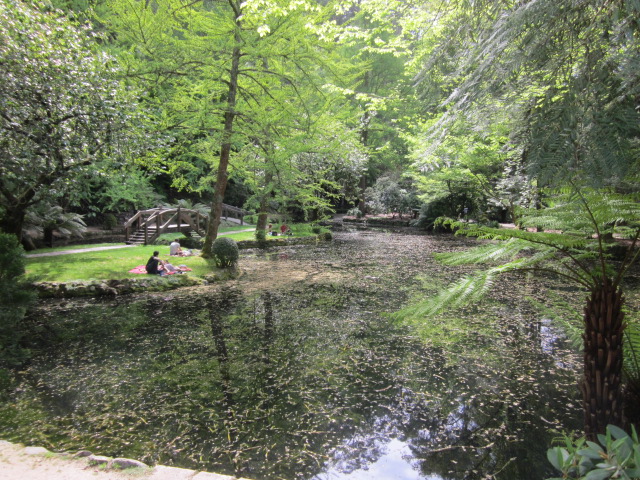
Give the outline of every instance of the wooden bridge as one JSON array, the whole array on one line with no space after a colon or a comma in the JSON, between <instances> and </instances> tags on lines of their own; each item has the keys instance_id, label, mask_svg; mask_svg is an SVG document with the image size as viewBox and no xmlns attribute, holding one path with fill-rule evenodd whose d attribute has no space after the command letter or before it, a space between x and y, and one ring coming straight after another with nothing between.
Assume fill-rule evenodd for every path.
<instances>
[{"instance_id":1,"label":"wooden bridge","mask_svg":"<svg viewBox=\"0 0 640 480\"><path fill-rule=\"evenodd\" d=\"M179 208L160 208L138 211L135 215L125 222L125 243L130 244L146 245L152 243L163 233L181 232L189 236L205 237L208 224L208 215L200 213L196 210ZM249 212L234 206L223 204L222 219L238 221L240 225L244 224L243 219Z\"/></svg>"}]
</instances>

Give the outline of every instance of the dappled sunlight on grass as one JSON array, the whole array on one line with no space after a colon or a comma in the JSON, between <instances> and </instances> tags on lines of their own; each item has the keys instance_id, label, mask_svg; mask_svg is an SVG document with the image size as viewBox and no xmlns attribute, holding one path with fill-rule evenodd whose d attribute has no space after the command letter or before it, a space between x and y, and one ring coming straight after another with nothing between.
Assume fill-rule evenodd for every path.
<instances>
[{"instance_id":1,"label":"dappled sunlight on grass","mask_svg":"<svg viewBox=\"0 0 640 480\"><path fill-rule=\"evenodd\" d=\"M119 249L100 251L83 252L63 255L27 258L26 273L34 281L63 281L101 279L116 279L138 277L140 274L132 274L128 271L139 265L144 265L155 250L160 251L160 257L175 265L185 265L193 270L192 274L198 276L205 275L213 270L206 260L198 256L170 258L168 254L168 247L149 245L151 246L130 247Z\"/></svg>"},{"instance_id":2,"label":"dappled sunlight on grass","mask_svg":"<svg viewBox=\"0 0 640 480\"><path fill-rule=\"evenodd\" d=\"M79 252L61 255L37 257L27 257L26 272L28 277L33 281L50 281L65 282L77 280L92 280L134 278L140 275L128 272L137 266L145 264L154 251L159 251L161 258L175 265L185 265L192 270L191 275L202 277L218 269L212 263L197 255L189 257L169 257L168 253L169 249L168 245L147 245L96 251ZM57 251L78 250L109 246L123 246L123 244L96 244L78 245L35 250L28 254L39 254ZM311 226L302 224L292 225L293 237L315 236ZM246 231L223 236L237 241L255 240L255 231ZM280 236L267 236L267 241L279 241L284 237ZM252 228L252 226L238 226L238 230ZM170 238L183 238L172 234ZM231 228L225 227L226 231Z\"/></svg>"}]
</instances>

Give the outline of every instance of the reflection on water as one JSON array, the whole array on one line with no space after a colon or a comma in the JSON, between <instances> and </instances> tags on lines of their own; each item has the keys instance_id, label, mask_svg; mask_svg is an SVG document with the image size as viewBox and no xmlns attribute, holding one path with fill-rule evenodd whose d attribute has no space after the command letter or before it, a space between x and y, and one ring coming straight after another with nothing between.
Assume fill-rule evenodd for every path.
<instances>
[{"instance_id":1,"label":"reflection on water","mask_svg":"<svg viewBox=\"0 0 640 480\"><path fill-rule=\"evenodd\" d=\"M342 464L339 459L335 459L327 470L327 471L314 477L313 480L364 480L379 479L434 480L444 480L438 475L421 475L415 465L416 461L408 444L397 439L391 439L388 443L377 445L382 455L377 459L357 470L351 471L348 465Z\"/></svg>"},{"instance_id":2,"label":"reflection on water","mask_svg":"<svg viewBox=\"0 0 640 480\"><path fill-rule=\"evenodd\" d=\"M99 300L66 301L44 305L31 315L33 360L14 377L11 388L1 396L0 425L6 438L63 449L85 448L109 455L262 479L346 479L443 480L484 478L536 480L548 473L545 452L555 429L578 428L580 415L573 355L564 348L549 324L542 330L520 296L512 293L527 286L510 284L481 311L471 308L460 318L427 320L440 334L422 340L384 313L398 309L423 286L416 275L428 275L431 284L445 283L460 272L434 265L431 252L463 248L465 242L447 237L339 233L332 245L243 254L241 265L248 272L240 281L200 289Z\"/></svg>"}]
</instances>

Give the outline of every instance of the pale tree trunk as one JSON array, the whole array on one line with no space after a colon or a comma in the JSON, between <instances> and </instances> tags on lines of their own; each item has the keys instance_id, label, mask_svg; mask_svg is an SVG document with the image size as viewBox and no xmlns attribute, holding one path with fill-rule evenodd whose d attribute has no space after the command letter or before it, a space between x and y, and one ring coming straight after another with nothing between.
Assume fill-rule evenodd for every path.
<instances>
[{"instance_id":1,"label":"pale tree trunk","mask_svg":"<svg viewBox=\"0 0 640 480\"><path fill-rule=\"evenodd\" d=\"M362 174L360 178L359 187L358 203L358 207L363 216L366 215L366 200L365 191L367 187L367 181L366 174ZM360 133L361 144L366 148L368 143L368 139L369 133L368 126L371 119L369 113L365 112L363 119L363 127ZM368 74L365 79L368 78Z\"/></svg>"},{"instance_id":2,"label":"pale tree trunk","mask_svg":"<svg viewBox=\"0 0 640 480\"><path fill-rule=\"evenodd\" d=\"M202 250L202 256L208 258L212 256L212 243L217 237L218 229L221 222L222 208L225 193L228 181L228 171L234 122L236 115L236 102L238 82L239 66L241 55L240 44L241 40L240 33L240 23L241 11L237 3L231 0L230 4L234 10L236 27L235 38L235 45L232 54L232 60L230 73L227 106L224 116L224 127L214 195L209 216L208 226Z\"/></svg>"},{"instance_id":3,"label":"pale tree trunk","mask_svg":"<svg viewBox=\"0 0 640 480\"><path fill-rule=\"evenodd\" d=\"M266 230L268 221L268 214L269 200L271 193L271 183L273 179L273 173L268 170L265 174L265 182L264 191L260 199L260 208L257 221L256 230Z\"/></svg>"},{"instance_id":4,"label":"pale tree trunk","mask_svg":"<svg viewBox=\"0 0 640 480\"><path fill-rule=\"evenodd\" d=\"M623 408L623 394L621 386L621 380L623 360L623 334L625 326L623 308L624 298L621 290L606 280L593 290L584 309L584 374L582 385L585 431L588 438L594 440L599 433L604 433L608 423L624 427Z\"/></svg>"},{"instance_id":5,"label":"pale tree trunk","mask_svg":"<svg viewBox=\"0 0 640 480\"><path fill-rule=\"evenodd\" d=\"M359 186L359 190L358 207L361 213L364 215L366 214L366 202L365 191L367 186L366 177L363 173L360 179Z\"/></svg>"}]
</instances>

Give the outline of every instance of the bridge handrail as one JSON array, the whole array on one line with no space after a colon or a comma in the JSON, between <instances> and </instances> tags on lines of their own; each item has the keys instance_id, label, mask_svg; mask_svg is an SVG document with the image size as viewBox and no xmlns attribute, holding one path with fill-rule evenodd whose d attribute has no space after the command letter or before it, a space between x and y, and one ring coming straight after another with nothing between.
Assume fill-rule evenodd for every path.
<instances>
[{"instance_id":1,"label":"bridge handrail","mask_svg":"<svg viewBox=\"0 0 640 480\"><path fill-rule=\"evenodd\" d=\"M143 213L143 211L138 211L135 215L125 222L124 226L126 227L130 227L133 223L135 221L139 218L140 218Z\"/></svg>"},{"instance_id":2,"label":"bridge handrail","mask_svg":"<svg viewBox=\"0 0 640 480\"><path fill-rule=\"evenodd\" d=\"M223 209L225 209L233 212L242 214L243 215L247 215L250 213L249 212L241 208L229 205L223 204Z\"/></svg>"},{"instance_id":3,"label":"bridge handrail","mask_svg":"<svg viewBox=\"0 0 640 480\"><path fill-rule=\"evenodd\" d=\"M163 214L167 213L171 213L179 211L189 213L199 213L202 217L208 218L208 213L203 213L193 209L190 209L179 207L175 208L157 208L142 210L138 211L135 215L125 222L125 226L130 226L136 219L142 215L147 215L156 213L160 212ZM223 209L244 215L249 215L250 212L241 208L226 204L223 204Z\"/></svg>"},{"instance_id":4,"label":"bridge handrail","mask_svg":"<svg viewBox=\"0 0 640 480\"><path fill-rule=\"evenodd\" d=\"M131 230L136 231L144 231L145 244L168 230L171 226L173 222L177 220L178 228L183 224L188 225L199 234L203 235L201 228L201 220L207 221L209 216L207 213L202 213L197 210L180 207L174 208L165 208L159 207L139 211L124 223L125 231L125 241L129 241L130 234ZM243 216L251 214L248 211L231 205L223 204L223 217L235 216L239 217L241 223L243 223ZM195 222L193 217L195 214ZM147 237L150 233L151 237Z\"/></svg>"}]
</instances>

